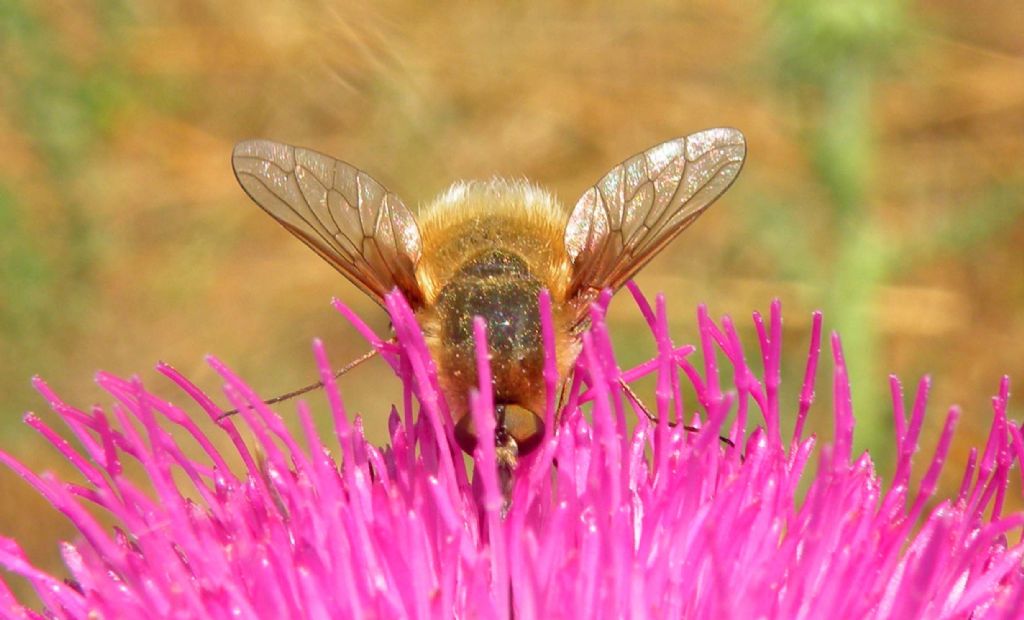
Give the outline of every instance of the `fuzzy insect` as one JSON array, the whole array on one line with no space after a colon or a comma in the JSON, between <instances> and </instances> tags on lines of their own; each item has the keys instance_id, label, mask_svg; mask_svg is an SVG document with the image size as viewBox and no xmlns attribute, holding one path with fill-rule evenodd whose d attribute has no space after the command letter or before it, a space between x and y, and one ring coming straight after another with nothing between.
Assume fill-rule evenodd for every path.
<instances>
[{"instance_id":1,"label":"fuzzy insect","mask_svg":"<svg viewBox=\"0 0 1024 620\"><path fill-rule=\"evenodd\" d=\"M354 166L310 150L264 140L241 141L234 149L233 164L237 180L256 203L378 303L397 286L415 310L436 363L444 394L457 422L456 437L461 447L471 454L477 440L468 411L468 393L477 384L472 319L481 315L487 322L497 420L496 443L500 460L511 468L517 457L535 449L544 434L544 355L538 296L542 288L550 292L554 317L557 367L563 383L580 352L580 334L587 325L588 307L605 288L619 289L730 187L740 171L747 151L741 131L719 127L663 143L623 161L583 194L571 211L565 210L551 194L527 182L458 182L414 216L397 196Z\"/></svg>"}]
</instances>

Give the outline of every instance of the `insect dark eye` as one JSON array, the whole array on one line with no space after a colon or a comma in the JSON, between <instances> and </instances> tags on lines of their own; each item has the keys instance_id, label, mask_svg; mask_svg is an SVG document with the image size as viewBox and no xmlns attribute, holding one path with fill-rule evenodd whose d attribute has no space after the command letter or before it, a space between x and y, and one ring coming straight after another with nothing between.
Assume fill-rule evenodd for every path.
<instances>
[{"instance_id":1,"label":"insect dark eye","mask_svg":"<svg viewBox=\"0 0 1024 620\"><path fill-rule=\"evenodd\" d=\"M537 448L544 436L545 426L543 419L534 413L523 407L516 405L498 405L497 409L499 428L498 432L512 438L515 442L520 456L528 454ZM472 415L466 414L456 423L455 434L456 441L467 454L472 454L477 445L478 438L472 422Z\"/></svg>"},{"instance_id":2,"label":"insect dark eye","mask_svg":"<svg viewBox=\"0 0 1024 620\"><path fill-rule=\"evenodd\" d=\"M539 446L544 435L545 425L542 418L525 408L517 405L509 405L505 407L504 426L506 433L515 440L518 447L518 452L520 456L528 454Z\"/></svg>"}]
</instances>

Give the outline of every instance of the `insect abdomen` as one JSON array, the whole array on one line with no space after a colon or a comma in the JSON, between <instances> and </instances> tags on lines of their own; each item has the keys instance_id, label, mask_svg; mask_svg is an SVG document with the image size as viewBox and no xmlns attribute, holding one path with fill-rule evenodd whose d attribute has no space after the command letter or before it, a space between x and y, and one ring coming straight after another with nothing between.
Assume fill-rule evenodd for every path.
<instances>
[{"instance_id":1,"label":"insect abdomen","mask_svg":"<svg viewBox=\"0 0 1024 620\"><path fill-rule=\"evenodd\" d=\"M476 384L475 342L473 336L473 317L482 316L487 323L496 403L528 405L537 391L543 368L543 350L538 301L541 284L520 257L503 250L491 250L472 259L460 268L438 296L436 304L440 324L441 364L468 388Z\"/></svg>"}]
</instances>

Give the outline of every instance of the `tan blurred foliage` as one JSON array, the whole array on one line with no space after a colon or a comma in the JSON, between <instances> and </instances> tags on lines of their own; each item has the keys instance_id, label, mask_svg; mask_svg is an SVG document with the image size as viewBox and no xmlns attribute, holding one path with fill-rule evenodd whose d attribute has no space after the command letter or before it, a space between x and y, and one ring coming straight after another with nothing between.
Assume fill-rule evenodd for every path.
<instances>
[{"instance_id":1,"label":"tan blurred foliage","mask_svg":"<svg viewBox=\"0 0 1024 620\"><path fill-rule=\"evenodd\" d=\"M751 2L629 5L597 2L546 4L290 2L139 1L127 6L63 1L26 3L10 10L0 81L0 198L6 197L4 256L16 256L0 292L8 354L0 355L0 387L4 389L2 447L40 468L56 468L57 457L14 422L24 410L44 407L26 383L39 372L73 405L107 402L88 379L97 368L141 376L154 390L178 398L151 368L165 359L214 393L219 383L202 358L213 351L269 396L308 382L315 376L308 345L312 337L324 337L337 364L357 356L365 346L327 304L333 294L360 310L382 334L388 323L377 307L251 204L232 178L228 154L239 139L258 136L308 146L353 162L416 205L458 179L501 175L533 178L569 203L616 162L654 143L714 125L739 126L749 138L749 160L736 188L637 279L648 293L666 292L679 340L693 340L694 304L706 301L714 314L730 313L745 327L750 312L780 296L787 321L788 363L797 377L805 351L809 313L835 294L817 268L849 230L833 228L808 137L815 112L828 104L818 93L777 79L786 68L772 50L782 25L771 5ZM936 378L932 422L951 401L965 406L957 447L980 443L989 421L988 398L1002 373L1024 382L1024 222L1019 208L1024 181L1024 9L1017 0L1001 0L979 9L969 2L939 1L906 7L910 26L885 70L873 81L866 130L874 136L866 212L885 234L887 247L940 230L951 239L903 253L869 303L868 322L882 338L878 376L854 378L884 388L888 371L912 383L925 371ZM71 535L35 498L2 502L0 532L28 542L32 556L55 563L54 537ZM384 440L382 385L398 385L377 361L341 383L353 412L366 413L372 439ZM623 342L644 342L622 356L635 362L647 351L636 313L620 298L612 313ZM33 496L12 475L0 472L4 498ZM975 221L981 205L990 203L985 221Z\"/></svg>"}]
</instances>

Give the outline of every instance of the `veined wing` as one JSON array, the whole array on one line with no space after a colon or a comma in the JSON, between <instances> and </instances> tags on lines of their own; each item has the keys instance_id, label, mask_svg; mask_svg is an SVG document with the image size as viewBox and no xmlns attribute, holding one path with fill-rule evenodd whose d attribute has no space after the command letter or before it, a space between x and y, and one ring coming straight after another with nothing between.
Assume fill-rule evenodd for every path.
<instances>
[{"instance_id":1,"label":"veined wing","mask_svg":"<svg viewBox=\"0 0 1024 620\"><path fill-rule=\"evenodd\" d=\"M234 148L232 162L237 179L249 196L263 209L376 301L383 305L383 296L397 286L415 308L423 301L416 281L414 268L421 255L421 239L414 217L396 195L391 193L367 174L346 163L314 151L264 140L252 140L239 143Z\"/></svg>"},{"instance_id":2,"label":"veined wing","mask_svg":"<svg viewBox=\"0 0 1024 620\"><path fill-rule=\"evenodd\" d=\"M618 289L712 204L733 183L741 168L746 154L745 141L741 131L729 128L707 130L661 144L628 159L614 168L580 198L570 216L565 235L565 245L573 265L573 278L569 294L586 300L605 288Z\"/></svg>"}]
</instances>

